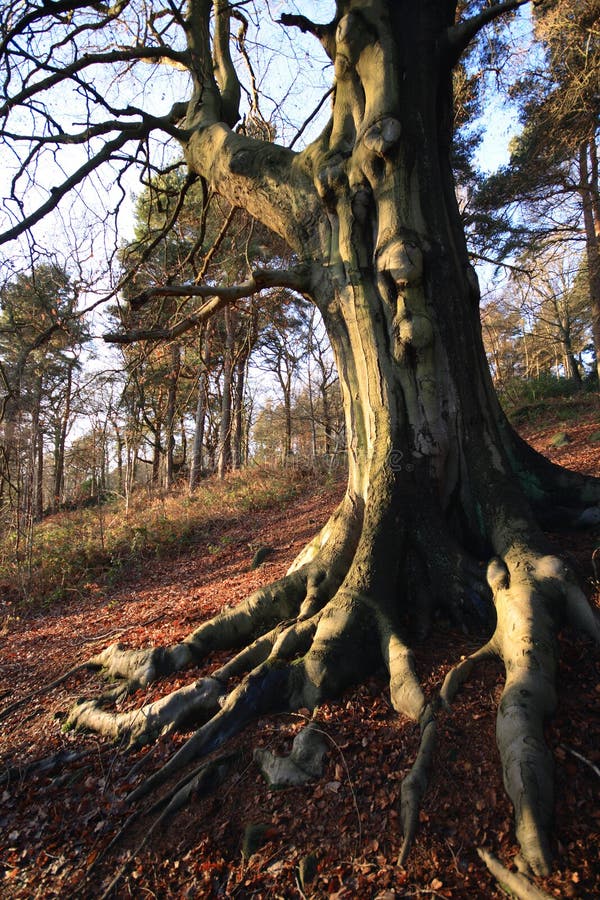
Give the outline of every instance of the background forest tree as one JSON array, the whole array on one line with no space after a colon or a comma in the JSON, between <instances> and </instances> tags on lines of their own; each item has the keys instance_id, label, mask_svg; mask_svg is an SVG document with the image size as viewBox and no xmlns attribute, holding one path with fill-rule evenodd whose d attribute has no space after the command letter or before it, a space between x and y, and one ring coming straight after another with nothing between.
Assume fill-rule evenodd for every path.
<instances>
[{"instance_id":1,"label":"background forest tree","mask_svg":"<svg viewBox=\"0 0 600 900\"><path fill-rule=\"evenodd\" d=\"M262 118L244 11L222 0L195 0L154 13L133 0L109 7L61 0L4 15L1 47L9 96L2 108L6 136L15 148L14 173L5 203L10 219L4 242L28 235L30 250L38 244L39 222L83 191L86 180L120 211L128 168L141 166L150 193L139 202L147 221L132 250L114 253L136 266L122 273L114 290L128 302L121 329L108 339L127 348L132 426L152 447L152 477L166 458L166 485L173 481L177 388L182 376L182 334L200 335L195 423L204 428L210 358L220 343L223 351L217 467L221 474L241 457L243 367L256 342L281 382L285 423L284 460L291 456L291 375L299 360L285 316L296 293L319 310L333 351L343 402L349 473L346 495L329 521L293 562L287 576L199 626L183 642L147 651L112 645L88 663L122 682L112 700L224 649L236 652L218 671L145 708L142 714L108 710L106 698L78 703L69 723L140 744L188 719L206 720L173 757L130 794L135 804L189 763L214 751L258 714L309 707L385 667L393 708L419 725L420 749L402 790L403 864L413 841L434 748L440 703L449 704L476 662L494 655L505 665L506 682L497 717L497 737L506 789L514 807L516 838L528 873L544 876L551 870L552 764L542 726L555 707L558 630L566 620L599 642L599 626L569 566L550 546L540 526L559 509L565 524L580 523L599 513L600 483L556 468L520 440L496 399L482 336L478 279L469 258L453 168L468 150L453 143L454 128L470 116L455 113L452 71L474 105L477 90L463 56L477 36L507 20L524 2L404 2L345 0L330 5L330 20L318 24L299 12L282 14L278 22L290 41L309 35L332 83L329 117L306 144L294 146L312 115L290 141ZM597 92L587 90L587 58L580 55L581 40L597 59L596 3L583 3L581 17L567 16L569 44L561 47L551 15L564 15L567 4L549 2L537 15L538 33L547 44L556 89L524 106L528 121L523 147L564 85L585 111L575 125L565 119L562 132L580 136L557 148L538 140L563 175L579 164L572 191L582 202L592 335L596 333L594 188L597 184ZM472 657L455 663L436 697L427 696L414 667L413 646L448 617L467 626L480 616L490 632ZM226 220L239 214L250 233L243 255L215 256L227 244L206 212L217 194ZM578 370L566 317L538 287L539 305L562 341L561 365ZM55 119L50 102L68 90L85 102L85 126ZM478 207L496 237L499 189ZM183 152L188 173L175 191L168 170ZM201 215L184 218L186 197L199 184ZM53 161L58 148L80 146L87 152L65 156L66 178ZM254 298L277 306L262 332ZM158 76L147 109L142 105L147 66ZM272 27L266 6L252 7L253 26ZM135 345L160 339L169 343L152 355ZM155 91L160 81L169 97L156 112ZM167 209L162 229L154 224L155 205ZM461 188L469 190L471 174L463 164ZM324 402L332 377L321 369ZM260 238L259 255L251 251L253 229Z\"/></svg>"},{"instance_id":2,"label":"background forest tree","mask_svg":"<svg viewBox=\"0 0 600 900\"><path fill-rule=\"evenodd\" d=\"M578 259L580 283L585 278L593 352L596 366L600 365L600 277L600 186L598 162L598 83L600 79L597 26L600 9L595 0L574 4L558 2L537 4L534 9L534 29L539 44L536 52L528 56L516 81L511 87L511 95L519 104L523 129L513 141L510 162L483 185L475 204L479 239L485 238L496 246L503 241L505 254L525 253L530 258L540 253L556 253L557 245L571 262ZM491 219L482 218L481 213L491 215Z\"/></svg>"}]
</instances>

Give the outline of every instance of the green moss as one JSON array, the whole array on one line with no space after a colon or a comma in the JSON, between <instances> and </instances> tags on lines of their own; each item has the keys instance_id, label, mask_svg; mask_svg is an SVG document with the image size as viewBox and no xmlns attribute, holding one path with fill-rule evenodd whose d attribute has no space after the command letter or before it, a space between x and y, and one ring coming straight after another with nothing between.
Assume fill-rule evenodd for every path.
<instances>
[{"instance_id":1,"label":"green moss","mask_svg":"<svg viewBox=\"0 0 600 900\"><path fill-rule=\"evenodd\" d=\"M570 443L571 443L571 439L567 432L561 431L553 435L549 442L550 446L557 448L563 447Z\"/></svg>"}]
</instances>

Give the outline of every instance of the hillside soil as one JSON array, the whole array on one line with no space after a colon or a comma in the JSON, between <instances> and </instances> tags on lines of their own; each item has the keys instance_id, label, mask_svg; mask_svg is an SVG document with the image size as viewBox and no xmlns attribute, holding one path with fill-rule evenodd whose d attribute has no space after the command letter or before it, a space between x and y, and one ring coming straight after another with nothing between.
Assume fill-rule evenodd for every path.
<instances>
[{"instance_id":1,"label":"hillside soil","mask_svg":"<svg viewBox=\"0 0 600 900\"><path fill-rule=\"evenodd\" d=\"M195 798L136 851L158 814L134 821L107 853L103 851L128 818L122 802L129 791L190 735L165 736L153 747L127 753L107 740L61 730L61 722L77 697L98 694L100 680L84 669L39 697L0 723L0 894L5 898L101 896L122 864L128 863L115 890L122 897L376 898L390 900L396 897L504 898L475 851L486 847L510 867L516 853L510 804L503 789L495 741L495 706L503 687L503 672L491 661L476 670L450 712L441 715L434 769L420 815L420 829L406 869L395 865L402 840L399 805L400 783L414 761L419 736L417 726L392 711L384 674L319 708L316 718L328 745L321 777L304 786L275 791L268 788L251 757L256 746L287 754L305 719L302 713L258 720L233 742L241 757L216 793ZM69 602L46 609L12 610L6 600L0 610L0 708L40 688L117 640L134 647L176 642L226 604L233 605L263 583L279 578L328 516L343 493L343 482L327 485L307 477L306 492L284 508L273 508L219 525L219 533L175 559L150 561L112 591L98 584ZM539 885L552 897L600 898L600 658L587 639L567 630L562 634L558 709L546 732L556 765L555 871ZM543 415L519 413L519 428L527 440L562 466L600 476L600 443L592 439L600 429L597 397L579 405L547 403ZM433 636L417 650L418 673L429 692L437 689L454 660L477 649L482 640L438 621ZM558 549L571 554L593 603L600 606L600 560L595 574L591 556L600 543L600 529L552 536ZM226 659L215 653L204 667L170 677L169 690L209 673ZM250 569L249 534L254 544L274 548L260 568ZM70 759L47 770L27 770L27 764L61 752ZM130 701L138 707L165 692L164 682L137 693ZM552 446L558 431L569 435L561 447ZM252 847L248 835L260 835Z\"/></svg>"}]
</instances>

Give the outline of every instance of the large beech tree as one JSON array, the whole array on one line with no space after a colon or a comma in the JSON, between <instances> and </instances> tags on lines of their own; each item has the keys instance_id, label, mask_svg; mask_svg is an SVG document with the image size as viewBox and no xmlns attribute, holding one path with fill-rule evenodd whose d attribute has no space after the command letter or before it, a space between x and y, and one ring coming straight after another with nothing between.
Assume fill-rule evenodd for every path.
<instances>
[{"instance_id":1,"label":"large beech tree","mask_svg":"<svg viewBox=\"0 0 600 900\"><path fill-rule=\"evenodd\" d=\"M82 701L71 712L72 723L141 743L191 717L206 719L172 759L130 795L132 804L190 762L212 752L256 715L317 705L382 665L387 669L393 707L420 725L421 749L402 789L403 861L414 834L434 743L439 702L449 703L477 660L494 655L505 664L506 682L497 717L497 737L505 785L514 806L516 834L525 861L538 875L549 872L553 790L552 757L544 741L543 724L556 702L557 632L565 620L580 626L598 642L600 627L568 567L550 547L539 524L559 507L570 522L600 500L600 482L563 471L536 454L513 432L494 395L482 342L477 278L468 258L452 175L453 68L481 29L525 1L456 3L451 0L337 0L332 21L320 25L297 13L280 17L292 43L301 31L321 44L334 67L330 118L319 137L300 151L261 138L261 129L240 127L241 86L232 51L232 25L245 31L243 5L211 0L157 4L120 0L114 6L71 0L28 1L4 15L2 45L9 98L2 107L8 141L25 137L27 149L12 187L14 219L3 238L9 241L33 227L102 164L124 167L128 146L144 159L152 133L179 142L191 175L266 225L291 248L294 263L286 269L264 266L238 285L176 284L151 289L133 301L138 305L162 296L198 297L198 309L176 326L181 334L236 299L275 285L293 289L320 308L335 355L345 407L349 466L347 492L338 509L280 580L196 628L181 644L146 651L112 646L90 661L131 690L199 661L214 649L237 649L230 661L216 672L135 713L113 712L100 702ZM494 631L481 649L452 668L438 697L427 700L415 672L410 642L429 633L441 609L458 620L471 618L472 605L488 607ZM191 91L162 116L142 108L135 70L161 61L190 72ZM89 153L33 207L19 197L26 173L45 175L35 160L49 146L88 143ZM63 83L73 83L91 111L87 126L69 133L49 112L38 134L20 134L39 121L44 95ZM127 69L119 91L132 84L132 101L117 108L94 84L97 67L119 65ZM267 16L267 5L255 4L256 17Z\"/></svg>"}]
</instances>

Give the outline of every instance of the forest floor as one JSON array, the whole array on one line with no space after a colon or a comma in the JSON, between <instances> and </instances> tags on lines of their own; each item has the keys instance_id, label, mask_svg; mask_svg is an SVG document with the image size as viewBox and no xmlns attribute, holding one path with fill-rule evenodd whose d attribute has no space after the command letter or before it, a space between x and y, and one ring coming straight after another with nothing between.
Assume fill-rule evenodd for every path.
<instances>
[{"instance_id":1,"label":"forest floor","mask_svg":"<svg viewBox=\"0 0 600 900\"><path fill-rule=\"evenodd\" d=\"M439 742L420 817L420 829L406 869L395 866L402 839L399 818L400 784L416 755L417 727L392 711L383 674L318 709L317 719L329 746L321 778L302 787L270 791L251 759L254 746L287 752L304 719L302 713L258 720L232 743L245 754L235 774L228 777L218 794L194 800L168 824L148 835L153 818L144 817L130 827L106 855L102 852L127 818L121 800L142 775L153 771L186 736L163 737L155 747L127 754L104 738L61 731L61 720L77 697L97 694L100 679L82 670L4 720L0 726L0 758L0 895L5 898L100 897L119 867L130 860L115 891L118 897L391 899L404 897L503 898L475 851L485 846L509 867L516 853L510 804L504 793L495 742L495 709L503 684L501 669L489 662L478 669L457 700L451 713L440 716ZM0 620L0 708L47 684L114 641L141 646L179 641L200 621L281 575L328 515L343 492L343 482L308 478L302 496L280 505L220 521L209 543L189 547L177 558L150 560L113 589L101 584L48 608L31 606ZM547 727L547 740L556 760L555 872L540 884L551 897L600 898L600 656L584 637L565 631L561 636L558 711ZM600 475L600 444L589 439L600 430L598 397L581 404L547 403L543 414L519 412L520 432L539 450L571 469ZM480 641L444 625L416 651L417 666L427 690L433 691L459 656L473 651ZM592 569L592 553L600 543L600 529L557 536L556 543L574 557L592 601L600 605L600 585ZM46 772L26 770L27 763L62 751L75 758ZM259 569L250 570L249 535L254 543L273 546L273 552ZM225 659L215 654L206 667L169 678L169 690L208 672ZM243 837L251 825L263 825L260 849L247 856ZM165 692L165 682L135 696L137 705ZM551 439L564 430L570 441L555 449Z\"/></svg>"}]
</instances>

